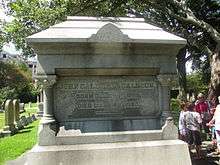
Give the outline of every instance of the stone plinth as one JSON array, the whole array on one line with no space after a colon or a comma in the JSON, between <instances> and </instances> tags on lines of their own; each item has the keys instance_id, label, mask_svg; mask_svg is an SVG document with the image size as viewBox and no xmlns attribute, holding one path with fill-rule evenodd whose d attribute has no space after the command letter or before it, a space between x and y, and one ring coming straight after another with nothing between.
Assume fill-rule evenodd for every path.
<instances>
[{"instance_id":1,"label":"stone plinth","mask_svg":"<svg viewBox=\"0 0 220 165\"><path fill-rule=\"evenodd\" d=\"M166 140L162 141L150 141L130 142L112 143L92 144L70 145L48 146L36 146L28 153L27 158L27 165L39 165L39 163L42 165L61 165L59 164L68 165L97 165L101 164L106 165L141 165L145 164L154 165L191 165L191 162L188 150L187 144L179 140Z\"/></svg>"}]
</instances>

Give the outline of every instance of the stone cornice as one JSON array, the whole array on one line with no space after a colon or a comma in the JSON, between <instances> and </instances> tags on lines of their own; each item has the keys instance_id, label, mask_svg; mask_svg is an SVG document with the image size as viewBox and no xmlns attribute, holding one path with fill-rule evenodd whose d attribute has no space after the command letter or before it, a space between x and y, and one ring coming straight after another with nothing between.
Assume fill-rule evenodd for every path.
<instances>
[{"instance_id":1,"label":"stone cornice","mask_svg":"<svg viewBox=\"0 0 220 165\"><path fill-rule=\"evenodd\" d=\"M56 75L38 75L34 76L34 78L35 82L39 85L44 89L52 87L56 82Z\"/></svg>"},{"instance_id":2,"label":"stone cornice","mask_svg":"<svg viewBox=\"0 0 220 165\"><path fill-rule=\"evenodd\" d=\"M171 74L166 74L162 75L158 75L157 78L161 84L161 85L166 86L171 86L171 85L176 83L177 81L177 75Z\"/></svg>"}]
</instances>

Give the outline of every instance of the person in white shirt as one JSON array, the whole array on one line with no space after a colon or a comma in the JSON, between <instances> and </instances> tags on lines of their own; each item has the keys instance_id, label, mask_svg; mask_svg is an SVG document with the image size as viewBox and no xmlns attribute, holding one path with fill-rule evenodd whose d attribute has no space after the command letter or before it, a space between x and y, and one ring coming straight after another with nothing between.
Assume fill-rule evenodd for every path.
<instances>
[{"instance_id":1,"label":"person in white shirt","mask_svg":"<svg viewBox=\"0 0 220 165\"><path fill-rule=\"evenodd\" d=\"M220 96L218 96L218 101L219 103L216 107L214 115L212 119L208 124L209 125L213 125L214 123L215 128L215 132L217 143L217 151L219 155L220 153Z\"/></svg>"},{"instance_id":2,"label":"person in white shirt","mask_svg":"<svg viewBox=\"0 0 220 165\"><path fill-rule=\"evenodd\" d=\"M179 130L179 139L185 141L186 141L186 129L184 123L184 115L187 109L186 106L187 108L187 104L184 102L183 101L180 105L181 111L180 110L179 121L179 125L178 123L179 127L178 126Z\"/></svg>"},{"instance_id":3,"label":"person in white shirt","mask_svg":"<svg viewBox=\"0 0 220 165\"><path fill-rule=\"evenodd\" d=\"M201 144L202 144L200 132L200 127L202 123L202 121L201 117L199 113L195 111L194 104L190 104L187 108L187 110L184 115L184 123L186 130L186 141L188 144L190 149L191 149L193 144L195 145L195 147L197 155L196 159L201 159Z\"/></svg>"}]
</instances>

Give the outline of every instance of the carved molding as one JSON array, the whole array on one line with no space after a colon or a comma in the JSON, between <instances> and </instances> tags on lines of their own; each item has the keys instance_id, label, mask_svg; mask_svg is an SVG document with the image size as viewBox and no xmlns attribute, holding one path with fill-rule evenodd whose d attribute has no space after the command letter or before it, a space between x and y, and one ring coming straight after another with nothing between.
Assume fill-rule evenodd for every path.
<instances>
[{"instance_id":1,"label":"carved molding","mask_svg":"<svg viewBox=\"0 0 220 165\"><path fill-rule=\"evenodd\" d=\"M178 80L177 75L167 74L163 74L165 75L158 75L157 78L163 87L164 86L169 86L174 85L174 87L177 83L177 78Z\"/></svg>"},{"instance_id":2,"label":"carved molding","mask_svg":"<svg viewBox=\"0 0 220 165\"><path fill-rule=\"evenodd\" d=\"M109 23L103 26L103 27L99 29L97 33L90 36L89 41L94 42L130 42L131 40L128 36L128 35L123 34L123 33L118 27L111 23Z\"/></svg>"},{"instance_id":3,"label":"carved molding","mask_svg":"<svg viewBox=\"0 0 220 165\"><path fill-rule=\"evenodd\" d=\"M56 83L56 75L45 75L41 76L35 76L34 79L37 84L38 85L42 87L43 89L50 88Z\"/></svg>"}]
</instances>

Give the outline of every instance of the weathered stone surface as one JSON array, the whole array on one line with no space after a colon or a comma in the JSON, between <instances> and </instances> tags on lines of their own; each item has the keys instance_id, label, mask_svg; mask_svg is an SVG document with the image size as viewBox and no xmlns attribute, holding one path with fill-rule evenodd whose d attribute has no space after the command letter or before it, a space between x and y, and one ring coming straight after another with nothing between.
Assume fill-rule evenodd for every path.
<instances>
[{"instance_id":1,"label":"weathered stone surface","mask_svg":"<svg viewBox=\"0 0 220 165\"><path fill-rule=\"evenodd\" d=\"M13 101L11 100L6 100L5 107L5 125L3 129L3 134L5 134L10 135L15 133L16 131L14 123L14 114Z\"/></svg>"},{"instance_id":2,"label":"weathered stone surface","mask_svg":"<svg viewBox=\"0 0 220 165\"><path fill-rule=\"evenodd\" d=\"M19 103L19 107L20 113L24 112L25 111L24 108L24 103Z\"/></svg>"},{"instance_id":3,"label":"weathered stone surface","mask_svg":"<svg viewBox=\"0 0 220 165\"><path fill-rule=\"evenodd\" d=\"M162 130L154 130L134 131L125 131L107 132L103 132L87 133L83 133L82 134L80 130L65 130L62 126L61 129L58 133L56 137L56 145L66 145L83 144L87 144L106 143L110 143L127 142L131 142L150 141L161 140L162 138Z\"/></svg>"},{"instance_id":4,"label":"weathered stone surface","mask_svg":"<svg viewBox=\"0 0 220 165\"><path fill-rule=\"evenodd\" d=\"M14 114L14 119L15 123L19 121L20 117L19 114L20 116L19 102L20 101L16 99L14 100L13 100Z\"/></svg>"},{"instance_id":5,"label":"weathered stone surface","mask_svg":"<svg viewBox=\"0 0 220 165\"><path fill-rule=\"evenodd\" d=\"M54 89L55 93L54 97L55 101L55 110L56 118L60 121L69 121L73 120L77 118L82 118L115 117L124 117L151 116L158 115L160 112L158 106L158 100L154 98L158 98L158 89L156 80L152 77L131 77L127 76L125 77L103 77L99 78L95 77L74 77L62 79L58 81Z\"/></svg>"},{"instance_id":6,"label":"weathered stone surface","mask_svg":"<svg viewBox=\"0 0 220 165\"><path fill-rule=\"evenodd\" d=\"M162 135L162 139L167 140L173 140L178 139L178 129L174 124L173 118L171 117L170 117L168 118L167 119L165 124L162 128L162 133L163 131Z\"/></svg>"},{"instance_id":7,"label":"weathered stone surface","mask_svg":"<svg viewBox=\"0 0 220 165\"><path fill-rule=\"evenodd\" d=\"M187 144L179 140L165 140L163 141L149 141L133 142L111 143L93 144L71 145L49 146L36 146L28 153L26 161L27 165L39 165L39 163L42 165L61 165L59 164L72 165L74 164L79 165L97 165L101 164L106 165L141 165L145 164L154 165L191 165L191 162Z\"/></svg>"},{"instance_id":8,"label":"weathered stone surface","mask_svg":"<svg viewBox=\"0 0 220 165\"><path fill-rule=\"evenodd\" d=\"M100 77L91 76L89 77L73 77L63 78L58 81L54 88L54 102L55 104L54 111L56 119L67 129L79 129L84 132L107 131L113 131L149 129L159 129L159 125L156 118L159 118L160 113L160 109L158 105L159 100L158 87L158 81L152 76L126 76L120 77L116 76ZM86 121L86 119L90 118L90 121ZM150 123L150 117L153 118ZM91 119L95 121L93 123ZM103 121L107 119L109 121Z\"/></svg>"},{"instance_id":9,"label":"weathered stone surface","mask_svg":"<svg viewBox=\"0 0 220 165\"><path fill-rule=\"evenodd\" d=\"M67 21L27 38L38 55L38 62L36 76L36 82L42 86L44 103L42 120L39 129L39 136L38 145L32 150L27 158L27 164L61 164L93 165L102 164L115 165L120 164L125 165L140 165L148 163L152 165L191 165L187 145L182 141L165 139L176 139L176 130L170 122L161 130L162 123L169 115L170 109L169 105L171 81L176 74L176 55L179 49L185 45L185 40L165 32L161 29L147 24L143 20L130 18L121 19L99 18L74 17Z\"/></svg>"},{"instance_id":10,"label":"weathered stone surface","mask_svg":"<svg viewBox=\"0 0 220 165\"><path fill-rule=\"evenodd\" d=\"M40 124L38 132L38 138L39 136L38 143L39 145L44 146L55 145L56 143L56 137L57 129L57 125L53 123L54 124L42 124L44 123Z\"/></svg>"}]
</instances>

